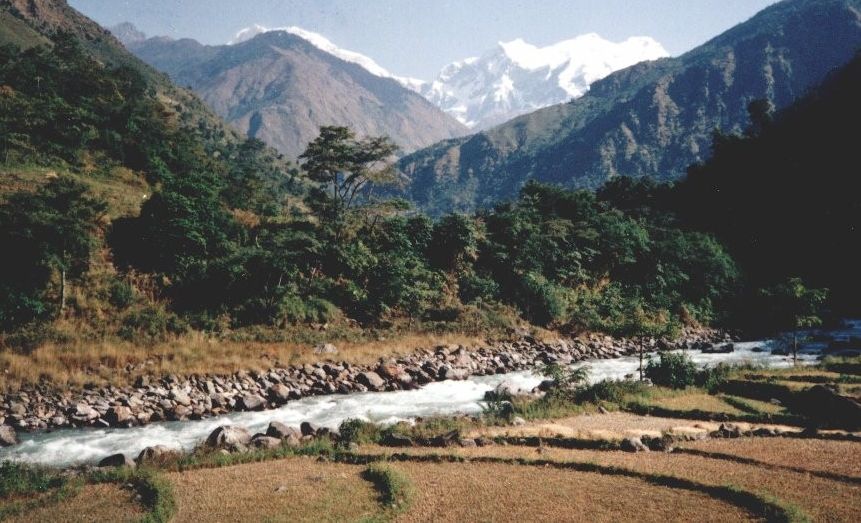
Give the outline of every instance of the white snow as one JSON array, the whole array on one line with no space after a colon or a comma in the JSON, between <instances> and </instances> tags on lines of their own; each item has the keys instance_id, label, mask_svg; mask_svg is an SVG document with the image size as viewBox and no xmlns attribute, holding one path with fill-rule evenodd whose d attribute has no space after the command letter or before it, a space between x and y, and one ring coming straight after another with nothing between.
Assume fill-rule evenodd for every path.
<instances>
[{"instance_id":1,"label":"white snow","mask_svg":"<svg viewBox=\"0 0 861 523\"><path fill-rule=\"evenodd\" d=\"M465 124L478 129L486 128L527 112L582 96L592 83L618 70L639 62L669 56L662 45L650 37L632 37L620 42L609 41L594 33L589 33L544 47L538 47L519 38L508 42L499 42L498 46L479 57L459 61L445 66L433 82L423 85L420 92L428 99Z\"/></svg>"},{"instance_id":2,"label":"white snow","mask_svg":"<svg viewBox=\"0 0 861 523\"><path fill-rule=\"evenodd\" d=\"M307 30L297 26L291 26L270 28L257 24L238 31L233 39L229 41L227 45L235 45L249 40L260 34L278 31L286 32L302 38L321 50L337 57L345 61L357 64L376 76L394 79L411 90L418 91L424 81L407 77L397 77L378 64L371 58L360 53L339 47L321 34Z\"/></svg>"}]
</instances>

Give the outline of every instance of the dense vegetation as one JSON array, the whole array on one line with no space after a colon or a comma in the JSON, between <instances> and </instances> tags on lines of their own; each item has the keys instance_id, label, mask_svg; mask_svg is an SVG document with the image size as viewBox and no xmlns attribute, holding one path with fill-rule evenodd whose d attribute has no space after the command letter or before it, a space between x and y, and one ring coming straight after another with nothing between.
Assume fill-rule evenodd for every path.
<instances>
[{"instance_id":1,"label":"dense vegetation","mask_svg":"<svg viewBox=\"0 0 861 523\"><path fill-rule=\"evenodd\" d=\"M747 137L717 136L714 161L694 168L688 181L673 187L619 177L595 193L529 183L516 200L473 215L451 214L434 221L399 201L375 198L376 188L397 178L389 163L395 148L387 138L358 138L346 128L326 127L301 157L304 177L267 159L263 144L253 139L238 145L210 140L205 130L192 134L141 77L128 69L105 66L88 57L73 39L59 35L52 46L21 51L5 46L0 71L1 117L7 166L41 164L61 170L36 189L7 194L0 209L0 248L18 254L12 267L0 274L0 318L8 344L15 345L59 316L96 327L78 332L153 342L192 328L218 333L246 329L268 337L288 327L325 323L379 327L495 329L515 327L516 315L531 323L570 332L594 330L626 335L664 335L685 323L731 322L775 312L774 327L801 326L815 316L826 295L788 277L799 275L836 288L841 281L827 275L849 278L847 260L831 262L797 247L805 243L823 247L824 236L807 227L799 241L776 225L798 223L805 217L840 234L832 248L853 237L858 197L824 184L806 202L808 211L800 212L801 182L818 156L848 154L833 127L822 124L843 119L809 120L825 103L857 116L857 102L842 99L840 87L830 86L775 120L762 104L752 104L754 123ZM106 203L88 189L87 180L108 176L117 164L140 174L154 191L135 212L109 217ZM857 63L832 80L836 86L858 82ZM851 184L835 159L827 173L833 183ZM802 143L791 129L814 126L816 138ZM791 156L774 156L786 139L793 144ZM750 311L749 304L769 303L767 310ZM779 200L760 191L775 186Z\"/></svg>"}]
</instances>

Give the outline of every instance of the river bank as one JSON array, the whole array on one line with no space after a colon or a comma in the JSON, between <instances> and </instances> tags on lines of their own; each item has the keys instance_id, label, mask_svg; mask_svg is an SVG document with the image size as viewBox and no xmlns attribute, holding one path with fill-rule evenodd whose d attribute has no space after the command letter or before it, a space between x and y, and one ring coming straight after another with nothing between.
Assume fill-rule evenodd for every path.
<instances>
[{"instance_id":1,"label":"river bank","mask_svg":"<svg viewBox=\"0 0 861 523\"><path fill-rule=\"evenodd\" d=\"M543 363L567 364L588 359L609 359L638 353L640 341L593 335L587 338L544 342L526 337L519 341L490 343L479 347L448 345L422 349L404 357L381 360L377 365L356 365L337 360L337 349L329 344L319 347L320 361L314 364L273 368L264 372L239 372L229 375L141 376L132 387L109 386L59 390L48 383L23 387L18 391L0 396L0 425L8 425L18 431L31 431L89 427L133 427L161 421L197 420L239 411L258 411L275 408L295 400L317 395L410 390L438 381L462 380L468 377L503 374L531 368ZM688 329L675 341L647 339L643 341L648 350L707 347L711 344L731 341L728 334L708 329Z\"/></svg>"}]
</instances>

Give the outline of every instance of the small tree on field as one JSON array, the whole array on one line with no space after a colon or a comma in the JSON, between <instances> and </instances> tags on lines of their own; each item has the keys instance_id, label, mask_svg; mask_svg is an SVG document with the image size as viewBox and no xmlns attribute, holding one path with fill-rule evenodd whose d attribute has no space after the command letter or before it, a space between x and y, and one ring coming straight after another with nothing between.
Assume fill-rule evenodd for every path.
<instances>
[{"instance_id":1,"label":"small tree on field","mask_svg":"<svg viewBox=\"0 0 861 523\"><path fill-rule=\"evenodd\" d=\"M821 311L828 297L828 289L822 289L808 288L800 278L792 278L771 288L760 290L762 297L766 298L766 303L775 321L774 327L788 331L788 335L781 340L783 344L789 346L793 356L793 363L797 365L797 359L799 342L804 340L799 337L800 329L808 329L822 325Z\"/></svg>"}]
</instances>

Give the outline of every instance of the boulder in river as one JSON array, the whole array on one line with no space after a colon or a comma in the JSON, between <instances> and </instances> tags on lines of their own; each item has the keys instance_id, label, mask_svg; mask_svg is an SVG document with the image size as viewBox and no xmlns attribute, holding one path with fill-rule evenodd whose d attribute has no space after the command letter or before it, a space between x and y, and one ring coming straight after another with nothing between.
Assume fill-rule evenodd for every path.
<instances>
[{"instance_id":1,"label":"boulder in river","mask_svg":"<svg viewBox=\"0 0 861 523\"><path fill-rule=\"evenodd\" d=\"M282 404L287 403L290 398L290 394L291 392L290 388L285 385L280 383L276 383L270 388L268 393L271 400L278 404Z\"/></svg>"},{"instance_id":2,"label":"boulder in river","mask_svg":"<svg viewBox=\"0 0 861 523\"><path fill-rule=\"evenodd\" d=\"M132 412L130 408L123 406L114 406L109 408L104 418L113 426L124 425L133 419Z\"/></svg>"},{"instance_id":3,"label":"boulder in river","mask_svg":"<svg viewBox=\"0 0 861 523\"><path fill-rule=\"evenodd\" d=\"M0 425L0 447L3 447L15 445L18 443L17 435L15 430L12 426L6 425Z\"/></svg>"},{"instance_id":4,"label":"boulder in river","mask_svg":"<svg viewBox=\"0 0 861 523\"><path fill-rule=\"evenodd\" d=\"M735 348L733 343L729 343L718 345L709 343L702 347L701 352L705 354L722 354L735 352L734 351Z\"/></svg>"}]
</instances>

